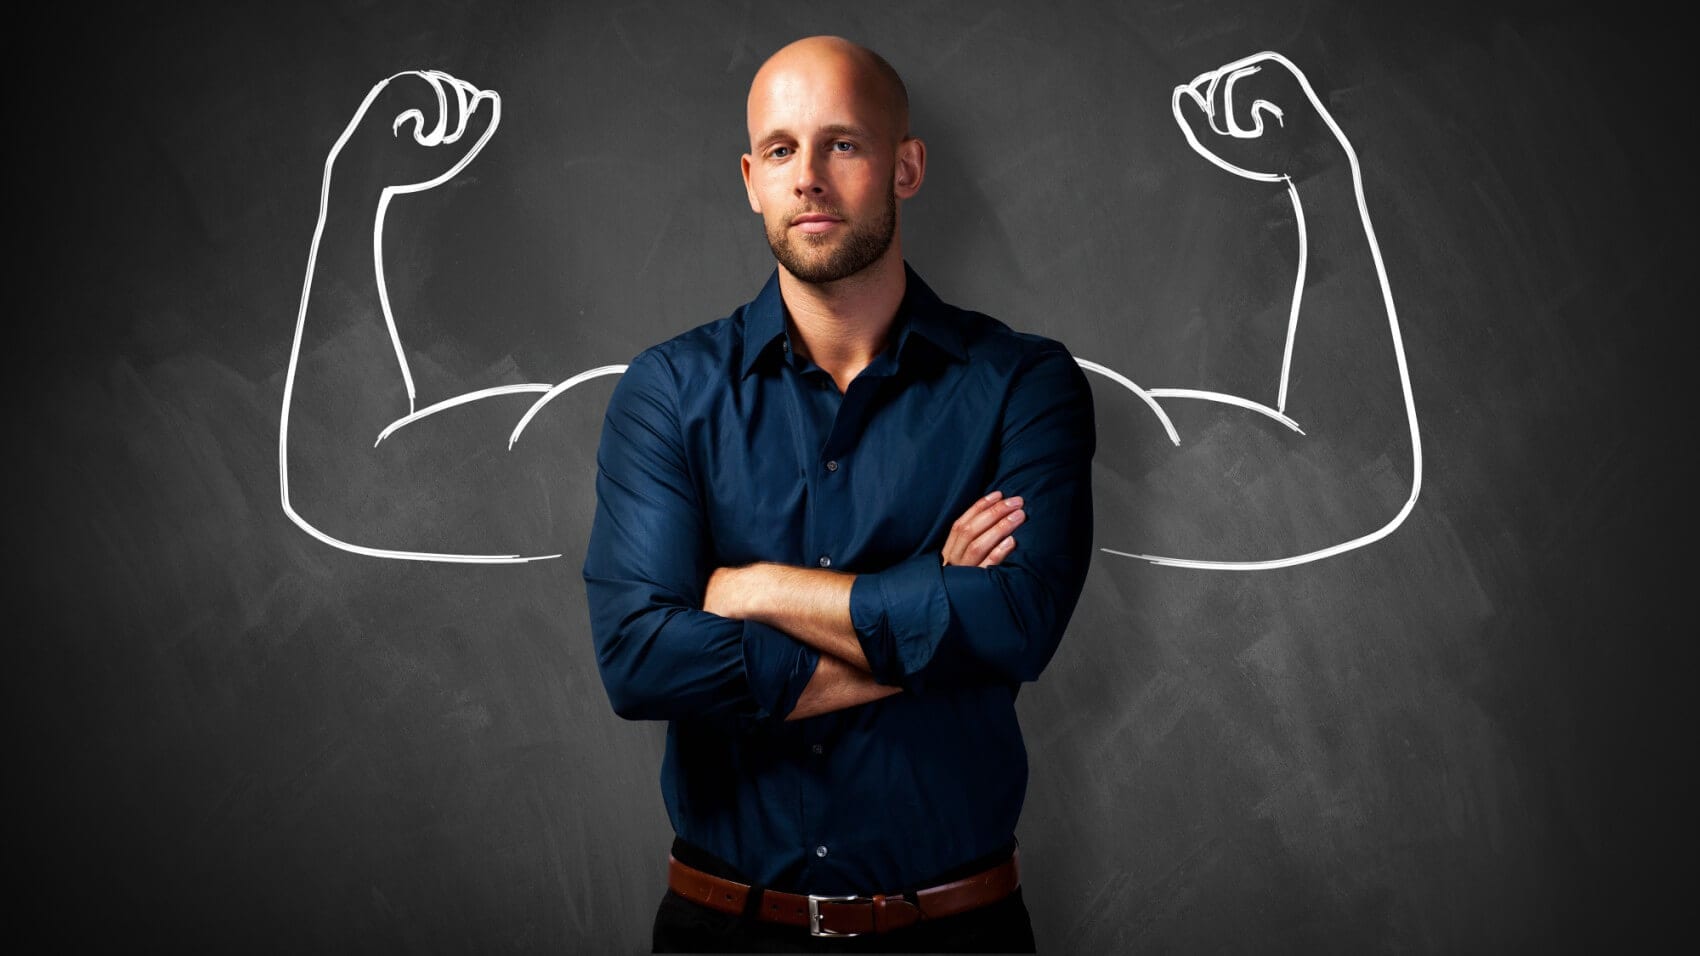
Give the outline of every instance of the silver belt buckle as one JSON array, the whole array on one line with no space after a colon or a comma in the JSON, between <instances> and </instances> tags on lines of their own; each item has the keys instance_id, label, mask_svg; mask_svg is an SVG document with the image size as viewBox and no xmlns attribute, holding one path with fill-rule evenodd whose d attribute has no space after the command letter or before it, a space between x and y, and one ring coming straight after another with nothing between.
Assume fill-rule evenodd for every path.
<instances>
[{"instance_id":1,"label":"silver belt buckle","mask_svg":"<svg viewBox=\"0 0 1700 956\"><path fill-rule=\"evenodd\" d=\"M822 896L809 894L809 930L811 936L819 937L847 938L865 935L861 933L846 933L827 930L822 928L819 904L823 902L847 903L860 902L873 903L872 898L856 895L834 896Z\"/></svg>"}]
</instances>

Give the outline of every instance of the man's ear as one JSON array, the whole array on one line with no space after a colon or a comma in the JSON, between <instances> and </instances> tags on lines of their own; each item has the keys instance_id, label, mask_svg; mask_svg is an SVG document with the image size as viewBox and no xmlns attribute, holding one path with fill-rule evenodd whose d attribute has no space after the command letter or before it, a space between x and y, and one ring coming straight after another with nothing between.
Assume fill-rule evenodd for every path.
<instances>
[{"instance_id":1,"label":"man's ear","mask_svg":"<svg viewBox=\"0 0 1700 956\"><path fill-rule=\"evenodd\" d=\"M899 199L909 199L918 191L924 178L926 161L926 150L923 141L915 137L907 137L898 144L894 177L894 191Z\"/></svg>"},{"instance_id":2,"label":"man's ear","mask_svg":"<svg viewBox=\"0 0 1700 956\"><path fill-rule=\"evenodd\" d=\"M753 212L760 215L762 211L759 200L751 182L752 158L750 154L742 154L740 162L742 175L745 186L749 204Z\"/></svg>"}]
</instances>

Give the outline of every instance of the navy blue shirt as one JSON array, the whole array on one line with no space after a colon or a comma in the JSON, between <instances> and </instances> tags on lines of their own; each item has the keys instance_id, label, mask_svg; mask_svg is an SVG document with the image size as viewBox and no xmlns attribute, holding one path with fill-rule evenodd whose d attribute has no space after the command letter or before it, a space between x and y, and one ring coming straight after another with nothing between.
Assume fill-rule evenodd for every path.
<instances>
[{"instance_id":1,"label":"navy blue shirt","mask_svg":"<svg viewBox=\"0 0 1700 956\"><path fill-rule=\"evenodd\" d=\"M729 316L650 348L633 360L610 399L598 455L597 510L583 571L601 676L614 709L621 717L670 721L660 781L675 834L760 886L821 894L907 889L1012 844L1027 782L1026 754L1013 705L1021 682L1035 680L1055 652L1081 590L1091 553L1090 465L1095 439L1091 393L1082 373L1063 345L942 302L910 271L889 345L841 394L826 371L792 353L776 273L756 298ZM852 573L851 618L875 677L905 691L858 707L787 722L820 655L776 628L701 611L706 580L713 569L767 561ZM978 498L994 490L1026 499L1015 550L996 568L940 567L951 524Z\"/></svg>"}]
</instances>

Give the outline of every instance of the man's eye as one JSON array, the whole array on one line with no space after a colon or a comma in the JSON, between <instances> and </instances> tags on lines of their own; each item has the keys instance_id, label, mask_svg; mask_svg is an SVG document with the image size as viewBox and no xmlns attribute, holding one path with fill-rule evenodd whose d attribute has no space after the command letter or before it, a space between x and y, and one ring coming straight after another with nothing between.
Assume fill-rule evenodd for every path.
<instances>
[{"instance_id":1,"label":"man's eye","mask_svg":"<svg viewBox=\"0 0 1700 956\"><path fill-rule=\"evenodd\" d=\"M832 144L832 148L836 151L841 152L848 152L854 149L854 144L846 141L837 141Z\"/></svg>"},{"instance_id":2,"label":"man's eye","mask_svg":"<svg viewBox=\"0 0 1700 956\"><path fill-rule=\"evenodd\" d=\"M783 158L790 154L790 148L783 146L775 146L770 149L768 154L770 158Z\"/></svg>"}]
</instances>

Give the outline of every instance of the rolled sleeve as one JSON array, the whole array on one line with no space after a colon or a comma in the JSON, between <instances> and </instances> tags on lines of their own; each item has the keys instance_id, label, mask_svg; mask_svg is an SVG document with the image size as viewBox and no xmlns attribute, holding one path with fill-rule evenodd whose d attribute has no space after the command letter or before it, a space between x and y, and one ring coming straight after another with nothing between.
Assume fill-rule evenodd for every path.
<instances>
[{"instance_id":1,"label":"rolled sleeve","mask_svg":"<svg viewBox=\"0 0 1700 956\"><path fill-rule=\"evenodd\" d=\"M1096 435L1090 390L1077 364L1060 344L1032 355L1006 398L995 478L989 489L1023 497L1027 519L1016 533L1017 547L995 567L941 567L938 551L926 552L881 572L859 576L851 594L851 619L877 680L916 690L925 682L995 679L1012 682L1034 681L1053 656L1082 589L1091 554L1092 499L1089 476Z\"/></svg>"},{"instance_id":2,"label":"rolled sleeve","mask_svg":"<svg viewBox=\"0 0 1700 956\"><path fill-rule=\"evenodd\" d=\"M757 721L775 718L782 720L792 711L812 676L819 659L819 652L776 629L758 622L745 620L742 644L746 681L759 710L752 718Z\"/></svg>"},{"instance_id":3,"label":"rolled sleeve","mask_svg":"<svg viewBox=\"0 0 1700 956\"><path fill-rule=\"evenodd\" d=\"M756 623L730 619L700 610L709 571L706 520L691 477L677 417L676 389L669 366L651 351L633 360L610 400L598 451L597 508L583 570L599 670L615 713L627 719L706 719L736 730L783 719L795 705L818 661L818 654L783 633Z\"/></svg>"},{"instance_id":4,"label":"rolled sleeve","mask_svg":"<svg viewBox=\"0 0 1700 956\"><path fill-rule=\"evenodd\" d=\"M884 684L901 684L917 690L913 677L931 660L950 623L950 608L944 587L939 555L927 552L878 573L859 575L852 586L850 601L851 621L875 679Z\"/></svg>"}]
</instances>

